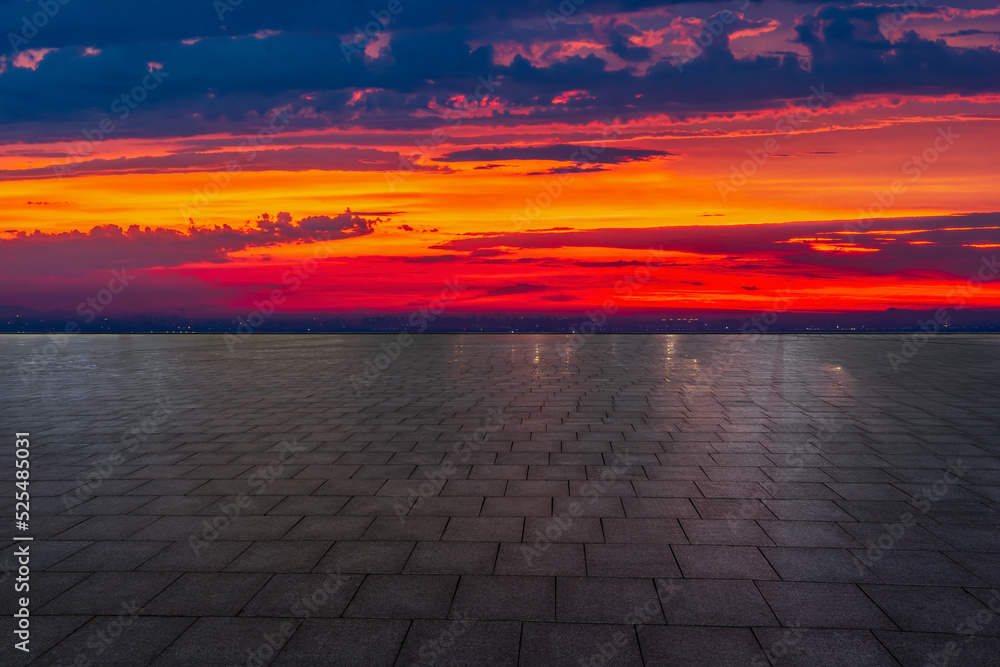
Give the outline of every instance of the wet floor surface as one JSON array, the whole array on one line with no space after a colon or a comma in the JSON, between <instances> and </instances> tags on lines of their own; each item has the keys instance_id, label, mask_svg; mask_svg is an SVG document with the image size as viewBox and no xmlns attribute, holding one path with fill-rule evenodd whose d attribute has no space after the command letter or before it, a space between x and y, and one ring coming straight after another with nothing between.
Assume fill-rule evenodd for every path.
<instances>
[{"instance_id":1,"label":"wet floor surface","mask_svg":"<svg viewBox=\"0 0 1000 667\"><path fill-rule=\"evenodd\" d=\"M871 336L525 335L430 335L410 338L387 335L303 336L3 336L0 340L3 506L13 527L14 432L30 432L30 550L30 656L11 648L18 544L3 548L4 664L73 665L615 665L998 665L1000 656L1000 336Z\"/></svg>"}]
</instances>

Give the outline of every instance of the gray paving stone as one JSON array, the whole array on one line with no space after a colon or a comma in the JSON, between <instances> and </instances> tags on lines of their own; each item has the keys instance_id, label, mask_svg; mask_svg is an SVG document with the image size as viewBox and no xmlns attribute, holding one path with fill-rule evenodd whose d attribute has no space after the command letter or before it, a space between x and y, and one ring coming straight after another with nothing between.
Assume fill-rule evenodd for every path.
<instances>
[{"instance_id":1,"label":"gray paving stone","mask_svg":"<svg viewBox=\"0 0 1000 667\"><path fill-rule=\"evenodd\" d=\"M636 496L646 498L686 498L702 497L702 492L694 482L670 480L662 481L648 481L636 480L631 483Z\"/></svg>"},{"instance_id":2,"label":"gray paving stone","mask_svg":"<svg viewBox=\"0 0 1000 667\"><path fill-rule=\"evenodd\" d=\"M959 629L969 619L993 617L991 588L1000 585L1000 500L999 337L939 336L898 374L884 360L903 340L894 336L759 336L730 356L729 337L605 335L595 337L567 358L559 336L419 336L379 382L357 394L346 380L385 337L255 336L241 347L251 352L231 361L219 336L128 337L129 354L118 354L125 337L94 337L88 347L123 382L89 384L87 393L74 392L83 356L68 348L46 383L0 396L0 411L19 422L40 424L32 462L35 523L31 597L41 664L70 664L91 629L121 613L124 596L148 605L133 626L149 634L146 643L117 641L92 664L246 664L255 650L269 663L266 624L278 646L284 619L293 635L278 664L581 664L764 664L763 647L778 665L932 664L949 641L961 642L948 664L995 664L1000 623L987 622L969 642ZM167 393L181 409L91 493L80 482L118 446L108 440L133 423L151 392ZM640 626L642 655L626 610L656 584L655 601L667 614ZM959 458L968 467L940 499L919 510L915 501ZM482 426L492 410L502 410L505 423L472 451L452 450ZM282 439L303 447L264 484L260 473L279 458ZM0 583L10 580L14 547L0 549ZM460 603L495 621L458 618ZM0 357L0 376L19 361L17 353ZM549 588L527 585L556 577L554 608ZM14 350L33 339L14 336L3 341ZM12 600L0 595L8 629ZM243 492L251 504L228 513ZM84 500L67 511L62 495ZM540 362L521 366L521 349ZM456 340L470 353L453 358ZM917 524L898 528L908 513Z\"/></svg>"},{"instance_id":3,"label":"gray paving stone","mask_svg":"<svg viewBox=\"0 0 1000 667\"><path fill-rule=\"evenodd\" d=\"M45 616L45 622L31 629L30 652L27 656L15 656L10 664L30 663L36 665L60 665L71 664L84 647L80 646L79 639L83 637L90 638L91 634L81 635L72 641L67 640L76 630L88 622L91 617L78 615L58 616ZM0 624L0 631L12 637L15 629L15 619L11 616L3 618ZM58 650L50 652L51 658L45 657L46 652L54 646ZM31 654L35 656L32 661Z\"/></svg>"},{"instance_id":4,"label":"gray paving stone","mask_svg":"<svg viewBox=\"0 0 1000 667\"><path fill-rule=\"evenodd\" d=\"M708 478L703 469L699 466L687 466L677 465L671 462L668 454L656 455L663 467L657 468L649 467L647 470L647 477L652 480L681 480L688 481L707 480ZM687 488L697 489L696 485Z\"/></svg>"},{"instance_id":5,"label":"gray paving stone","mask_svg":"<svg viewBox=\"0 0 1000 667\"><path fill-rule=\"evenodd\" d=\"M331 572L304 574L274 574L264 586L241 610L240 616L300 618L311 617L340 617L365 578L364 575L342 574Z\"/></svg>"},{"instance_id":6,"label":"gray paving stone","mask_svg":"<svg viewBox=\"0 0 1000 667\"><path fill-rule=\"evenodd\" d=\"M37 570L48 570L58 563L96 543L89 541L49 541L41 552L36 549L32 552L30 565ZM22 546L16 543L12 543L0 552L0 567L4 571L2 576L17 570L18 560L14 553Z\"/></svg>"},{"instance_id":7,"label":"gray paving stone","mask_svg":"<svg viewBox=\"0 0 1000 667\"><path fill-rule=\"evenodd\" d=\"M567 481L553 480L515 480L507 480L505 496L535 496L546 497L565 496L569 495L569 484Z\"/></svg>"},{"instance_id":8,"label":"gray paving stone","mask_svg":"<svg viewBox=\"0 0 1000 667\"><path fill-rule=\"evenodd\" d=\"M870 665L874 667L893 667L897 664L893 657L871 632L860 630L787 629L755 628L755 632L767 655L775 658L775 664L799 667L850 667L858 665Z\"/></svg>"},{"instance_id":9,"label":"gray paving stone","mask_svg":"<svg viewBox=\"0 0 1000 667\"><path fill-rule=\"evenodd\" d=\"M526 517L524 524L523 541L530 544L545 543L581 543L604 542L605 538L602 528L601 519L581 516L574 517L570 516L536 517Z\"/></svg>"},{"instance_id":10,"label":"gray paving stone","mask_svg":"<svg viewBox=\"0 0 1000 667\"><path fill-rule=\"evenodd\" d=\"M779 520L798 521L849 521L852 517L833 501L827 500L763 500L764 504Z\"/></svg>"},{"instance_id":11,"label":"gray paving stone","mask_svg":"<svg viewBox=\"0 0 1000 667\"><path fill-rule=\"evenodd\" d=\"M384 484L386 480L382 479L332 479L325 482L313 491L311 495L324 495L350 497L353 496L374 496Z\"/></svg>"},{"instance_id":12,"label":"gray paving stone","mask_svg":"<svg viewBox=\"0 0 1000 667\"><path fill-rule=\"evenodd\" d=\"M407 574L458 574L462 575L483 574L492 574L497 558L498 544L489 542L418 542L410 554L402 571Z\"/></svg>"},{"instance_id":13,"label":"gray paving stone","mask_svg":"<svg viewBox=\"0 0 1000 667\"><path fill-rule=\"evenodd\" d=\"M520 542L525 526L525 519L517 517L461 517L451 517L441 539L443 541L506 542Z\"/></svg>"},{"instance_id":14,"label":"gray paving stone","mask_svg":"<svg viewBox=\"0 0 1000 667\"><path fill-rule=\"evenodd\" d=\"M75 614L100 615L119 615L124 603L140 607L149 601L181 575L174 573L140 572L117 572L113 573L99 572L92 574L39 608L37 613L62 615Z\"/></svg>"},{"instance_id":15,"label":"gray paving stone","mask_svg":"<svg viewBox=\"0 0 1000 667\"><path fill-rule=\"evenodd\" d=\"M831 483L826 484L841 497L847 500L858 500L905 501L911 496L896 486L889 484L865 483Z\"/></svg>"},{"instance_id":16,"label":"gray paving stone","mask_svg":"<svg viewBox=\"0 0 1000 667\"><path fill-rule=\"evenodd\" d=\"M396 517L378 516L370 525L360 538L364 540L393 541L408 541L435 540L440 539L449 521L449 517Z\"/></svg>"},{"instance_id":17,"label":"gray paving stone","mask_svg":"<svg viewBox=\"0 0 1000 667\"><path fill-rule=\"evenodd\" d=\"M307 516L298 521L282 538L295 541L304 540L318 540L322 541L335 540L355 540L361 537L373 522L374 518L370 516L352 517Z\"/></svg>"},{"instance_id":18,"label":"gray paving stone","mask_svg":"<svg viewBox=\"0 0 1000 667\"><path fill-rule=\"evenodd\" d=\"M414 542L398 541L346 541L339 541L327 550L322 552L310 568L315 567L315 571L335 571L345 573L372 574L397 574L401 572L414 547Z\"/></svg>"},{"instance_id":19,"label":"gray paving stone","mask_svg":"<svg viewBox=\"0 0 1000 667\"><path fill-rule=\"evenodd\" d=\"M410 509L408 516L438 516L475 517L479 516L483 505L484 497L475 497L452 496L448 497L420 497Z\"/></svg>"},{"instance_id":20,"label":"gray paving stone","mask_svg":"<svg viewBox=\"0 0 1000 667\"><path fill-rule=\"evenodd\" d=\"M576 497L610 496L627 497L631 497L636 495L632 481L625 480L617 481L613 480L609 481L591 481L569 480L569 495ZM565 493L553 494L556 495L565 495Z\"/></svg>"},{"instance_id":21,"label":"gray paving stone","mask_svg":"<svg viewBox=\"0 0 1000 667\"><path fill-rule=\"evenodd\" d=\"M826 484L801 482L783 482L777 483L768 481L759 483L774 499L804 500L821 499L838 499L842 497Z\"/></svg>"},{"instance_id":22,"label":"gray paving stone","mask_svg":"<svg viewBox=\"0 0 1000 667\"><path fill-rule=\"evenodd\" d=\"M700 481L695 483L702 495L707 498L728 498L732 499L753 498L772 498L770 494L757 482L728 482Z\"/></svg>"},{"instance_id":23,"label":"gray paving stone","mask_svg":"<svg viewBox=\"0 0 1000 667\"><path fill-rule=\"evenodd\" d=\"M240 540L272 540L279 539L299 521L300 517L274 516L251 516L221 514L213 516L183 517L164 517L153 522L131 536L133 540L186 540L192 537L201 538L213 536L217 539Z\"/></svg>"},{"instance_id":24,"label":"gray paving stone","mask_svg":"<svg viewBox=\"0 0 1000 667\"><path fill-rule=\"evenodd\" d=\"M551 459L552 465L573 465L577 462L571 457L577 457L581 454L567 454L555 453L551 454L543 452L499 452L496 457L495 463L499 465L548 465ZM600 455L588 454L583 454L582 456L597 456L596 460L600 460Z\"/></svg>"},{"instance_id":25,"label":"gray paving stone","mask_svg":"<svg viewBox=\"0 0 1000 667\"><path fill-rule=\"evenodd\" d=\"M851 548L859 546L859 542L854 536L852 528L862 524L846 523L843 527L839 524L831 522L777 521L759 521L758 523L768 535L775 545L783 547L810 547Z\"/></svg>"},{"instance_id":26,"label":"gray paving stone","mask_svg":"<svg viewBox=\"0 0 1000 667\"><path fill-rule=\"evenodd\" d=\"M942 553L930 551L909 551L896 549L885 553L883 557L873 562L868 562L868 566L884 583L939 586L943 585L973 587L986 585L983 581ZM863 560L867 554L858 550L854 553Z\"/></svg>"},{"instance_id":27,"label":"gray paving stone","mask_svg":"<svg viewBox=\"0 0 1000 667\"><path fill-rule=\"evenodd\" d=\"M601 520L606 543L644 543L673 544L686 544L687 540L676 519L630 519L606 518Z\"/></svg>"},{"instance_id":28,"label":"gray paving stone","mask_svg":"<svg viewBox=\"0 0 1000 667\"><path fill-rule=\"evenodd\" d=\"M669 548L661 544L586 544L587 575L594 577L644 577L655 578L680 576L680 571Z\"/></svg>"},{"instance_id":29,"label":"gray paving stone","mask_svg":"<svg viewBox=\"0 0 1000 667\"><path fill-rule=\"evenodd\" d=\"M592 452L567 452L565 453L552 453L547 456L548 462L554 465L600 465L604 460L600 453Z\"/></svg>"},{"instance_id":30,"label":"gray paving stone","mask_svg":"<svg viewBox=\"0 0 1000 667\"><path fill-rule=\"evenodd\" d=\"M757 586L781 623L786 627L835 628L896 629L889 619L857 586L850 584L758 581Z\"/></svg>"},{"instance_id":31,"label":"gray paving stone","mask_svg":"<svg viewBox=\"0 0 1000 667\"><path fill-rule=\"evenodd\" d=\"M235 659L250 661L251 657L257 660L269 661L276 651L280 650L294 633L301 621L297 619L260 618L204 617L197 620L151 663L156 667L167 667L184 664L228 664Z\"/></svg>"},{"instance_id":32,"label":"gray paving stone","mask_svg":"<svg viewBox=\"0 0 1000 667\"><path fill-rule=\"evenodd\" d=\"M516 497L485 497L481 512L481 516L518 517L547 517L552 516L553 499L546 497Z\"/></svg>"},{"instance_id":33,"label":"gray paving stone","mask_svg":"<svg viewBox=\"0 0 1000 667\"><path fill-rule=\"evenodd\" d=\"M985 553L953 552L948 552L944 554L989 586L1000 587L1000 559L995 554Z\"/></svg>"},{"instance_id":34,"label":"gray paving stone","mask_svg":"<svg viewBox=\"0 0 1000 667\"><path fill-rule=\"evenodd\" d=\"M553 516L606 517L625 517L621 499L617 497L610 498L598 497L581 498L565 497L555 497L553 501Z\"/></svg>"},{"instance_id":35,"label":"gray paving stone","mask_svg":"<svg viewBox=\"0 0 1000 667\"><path fill-rule=\"evenodd\" d=\"M31 574L29 586L31 613L35 613L47 615L60 615L54 611L50 612L45 609L45 604L73 588L82 581L88 578L87 573L38 571ZM19 610L17 604L20 596L8 595L0 599L0 612L13 620L11 616ZM10 577L15 570L10 570ZM80 615L75 613L66 615ZM5 581L10 581L6 577Z\"/></svg>"},{"instance_id":36,"label":"gray paving stone","mask_svg":"<svg viewBox=\"0 0 1000 667\"><path fill-rule=\"evenodd\" d=\"M339 512L339 516L375 516L379 517L388 516L397 517L406 514L417 501L416 497L355 496L348 501Z\"/></svg>"},{"instance_id":37,"label":"gray paving stone","mask_svg":"<svg viewBox=\"0 0 1000 667\"><path fill-rule=\"evenodd\" d=\"M167 495L158 497L154 500L144 504L132 511L132 515L149 516L154 516L158 517L171 515L182 516L188 516L193 515L222 499L217 496L175 496Z\"/></svg>"},{"instance_id":38,"label":"gray paving stone","mask_svg":"<svg viewBox=\"0 0 1000 667\"><path fill-rule=\"evenodd\" d=\"M144 615L167 616L236 616L246 604L265 584L270 578L271 574L231 573L185 573L175 580L142 608L139 613Z\"/></svg>"},{"instance_id":39,"label":"gray paving stone","mask_svg":"<svg viewBox=\"0 0 1000 667\"><path fill-rule=\"evenodd\" d=\"M760 499L744 499L740 500L692 498L691 501L702 519L739 519L772 520L776 518Z\"/></svg>"},{"instance_id":40,"label":"gray paving stone","mask_svg":"<svg viewBox=\"0 0 1000 667\"><path fill-rule=\"evenodd\" d=\"M416 619L447 619L459 577L448 575L368 575L344 613L344 617L364 617Z\"/></svg>"},{"instance_id":41,"label":"gray paving stone","mask_svg":"<svg viewBox=\"0 0 1000 667\"><path fill-rule=\"evenodd\" d=\"M838 467L833 467L825 471L832 479L838 482L861 483L894 483L901 480L892 474L883 469L876 467L852 467L839 464ZM828 456L832 461L837 462L837 458L832 456Z\"/></svg>"},{"instance_id":42,"label":"gray paving stone","mask_svg":"<svg viewBox=\"0 0 1000 667\"><path fill-rule=\"evenodd\" d=\"M754 634L748 628L722 628L679 626L643 626L638 629L638 636L645 662L651 665L668 665L682 667L743 667L747 665L768 664Z\"/></svg>"},{"instance_id":43,"label":"gray paving stone","mask_svg":"<svg viewBox=\"0 0 1000 667\"><path fill-rule=\"evenodd\" d=\"M554 621L556 613L556 581L555 577L521 576L486 576L466 575L461 577L450 612L450 618L457 619Z\"/></svg>"},{"instance_id":44,"label":"gray paving stone","mask_svg":"<svg viewBox=\"0 0 1000 667\"><path fill-rule=\"evenodd\" d=\"M68 571L87 572L110 571L128 571L137 569L168 546L170 542L155 542L123 541L117 542L103 541L97 542L46 568L51 571Z\"/></svg>"},{"instance_id":45,"label":"gray paving stone","mask_svg":"<svg viewBox=\"0 0 1000 667\"><path fill-rule=\"evenodd\" d=\"M484 497L493 496L504 496L508 483L506 480L467 480L449 479L445 484L440 493L443 496L480 496Z\"/></svg>"},{"instance_id":46,"label":"gray paving stone","mask_svg":"<svg viewBox=\"0 0 1000 667\"><path fill-rule=\"evenodd\" d=\"M768 476L757 467L739 466L737 467L710 467L705 469L705 473L710 481L715 482L720 481L769 482L773 481Z\"/></svg>"},{"instance_id":47,"label":"gray paving stone","mask_svg":"<svg viewBox=\"0 0 1000 667\"><path fill-rule=\"evenodd\" d=\"M968 592L960 588L944 587L890 585L861 585L862 589L892 620L900 630L911 632L927 632L956 633L959 625L965 620L976 617L979 612L989 612L989 608ZM1000 635L1000 624L987 624L980 634L994 636Z\"/></svg>"},{"instance_id":48,"label":"gray paving stone","mask_svg":"<svg viewBox=\"0 0 1000 667\"><path fill-rule=\"evenodd\" d=\"M285 496L277 495L249 495L247 500L240 507L239 518L261 516L266 514L283 500ZM233 497L225 497L194 513L198 515L212 517L227 514L227 508L231 509Z\"/></svg>"},{"instance_id":49,"label":"gray paving stone","mask_svg":"<svg viewBox=\"0 0 1000 667\"><path fill-rule=\"evenodd\" d=\"M380 487L375 495L380 496L427 498L439 496L447 480L441 477L419 477L406 479L389 479Z\"/></svg>"},{"instance_id":50,"label":"gray paving stone","mask_svg":"<svg viewBox=\"0 0 1000 667\"><path fill-rule=\"evenodd\" d=\"M316 541L285 542L281 541L259 541L254 543L241 553L223 569L227 572L256 572L260 573L291 572L305 573L311 571L332 546L332 542Z\"/></svg>"},{"instance_id":51,"label":"gray paving stone","mask_svg":"<svg viewBox=\"0 0 1000 667\"><path fill-rule=\"evenodd\" d=\"M275 515L314 516L331 516L337 514L350 499L346 497L336 496L289 496L279 502L268 510L268 514Z\"/></svg>"},{"instance_id":52,"label":"gray paving stone","mask_svg":"<svg viewBox=\"0 0 1000 667\"><path fill-rule=\"evenodd\" d=\"M711 454L712 459L720 466L750 466L757 467L770 465L773 462L784 462L782 457L769 457L763 454L741 453L720 453L716 452Z\"/></svg>"},{"instance_id":53,"label":"gray paving stone","mask_svg":"<svg viewBox=\"0 0 1000 667\"><path fill-rule=\"evenodd\" d=\"M695 518L699 516L690 500L686 498L652 498L644 497L638 498L622 497L621 501L627 518Z\"/></svg>"},{"instance_id":54,"label":"gray paving stone","mask_svg":"<svg viewBox=\"0 0 1000 667\"><path fill-rule=\"evenodd\" d=\"M91 619L53 648L40 656L32 665L66 665L95 664L124 667L149 664L187 629L194 623L194 618L140 617L126 616L98 616ZM40 651L33 632L31 643L33 651ZM47 617L45 623L51 623L53 618Z\"/></svg>"},{"instance_id":55,"label":"gray paving stone","mask_svg":"<svg viewBox=\"0 0 1000 667\"><path fill-rule=\"evenodd\" d=\"M196 543L196 549L187 541L175 542L139 566L138 570L166 572L220 572L241 553L253 543L248 541L218 541Z\"/></svg>"},{"instance_id":56,"label":"gray paving stone","mask_svg":"<svg viewBox=\"0 0 1000 667\"><path fill-rule=\"evenodd\" d=\"M898 529L899 518L890 523L875 523L845 522L841 524L844 530L867 549L897 549L910 550L925 549L934 551L947 550L949 547L947 543L937 537L920 525L908 525L902 532Z\"/></svg>"},{"instance_id":57,"label":"gray paving stone","mask_svg":"<svg viewBox=\"0 0 1000 667\"><path fill-rule=\"evenodd\" d=\"M520 624L516 622L492 621L481 621L473 619L459 619L448 621L420 620L413 621L395 664L399 667L417 665L439 665L443 667L461 667L474 664L495 665L499 667L513 667L517 664L520 636Z\"/></svg>"},{"instance_id":58,"label":"gray paving stone","mask_svg":"<svg viewBox=\"0 0 1000 667\"><path fill-rule=\"evenodd\" d=\"M726 521L720 520L681 519L680 524L688 541L692 544L729 545L761 546L772 545L772 541L755 521L734 519Z\"/></svg>"},{"instance_id":59,"label":"gray paving stone","mask_svg":"<svg viewBox=\"0 0 1000 667\"><path fill-rule=\"evenodd\" d=\"M545 665L555 667L576 667L580 665L600 664L602 657L609 664L634 665L643 663L633 625L542 623L525 622L522 626L519 666L526 667L537 665Z\"/></svg>"},{"instance_id":60,"label":"gray paving stone","mask_svg":"<svg viewBox=\"0 0 1000 667\"><path fill-rule=\"evenodd\" d=\"M965 526L928 524L923 527L947 544L953 549L959 551L984 552L1000 553L1000 532L992 528L987 528L976 526Z\"/></svg>"},{"instance_id":61,"label":"gray paving stone","mask_svg":"<svg viewBox=\"0 0 1000 667\"><path fill-rule=\"evenodd\" d=\"M859 559L846 550L826 548L762 547L761 551L782 579L788 581L835 582L869 582L880 583L880 579Z\"/></svg>"},{"instance_id":62,"label":"gray paving stone","mask_svg":"<svg viewBox=\"0 0 1000 667\"><path fill-rule=\"evenodd\" d=\"M127 493L147 496L152 495L168 496L175 495L183 495L203 485L205 480L177 479L152 479L131 490Z\"/></svg>"},{"instance_id":63,"label":"gray paving stone","mask_svg":"<svg viewBox=\"0 0 1000 667\"><path fill-rule=\"evenodd\" d=\"M490 465L474 465L469 475L468 479L473 480L480 479L523 480L527 478L528 465L502 465L492 464Z\"/></svg>"},{"instance_id":64,"label":"gray paving stone","mask_svg":"<svg viewBox=\"0 0 1000 667\"><path fill-rule=\"evenodd\" d=\"M57 537L60 540L122 540L134 535L139 531L155 521L154 517L134 516L94 516L74 525L66 530L59 533Z\"/></svg>"},{"instance_id":65,"label":"gray paving stone","mask_svg":"<svg viewBox=\"0 0 1000 667\"><path fill-rule=\"evenodd\" d=\"M561 622L586 623L653 624L664 623L658 595L652 579L646 578L562 577L558 577L556 588L556 618Z\"/></svg>"},{"instance_id":66,"label":"gray paving stone","mask_svg":"<svg viewBox=\"0 0 1000 667\"><path fill-rule=\"evenodd\" d=\"M96 497L74 506L69 510L74 514L95 516L104 515L120 515L129 513L156 499L155 496L128 495L130 496L102 496ZM63 507L66 503L57 503Z\"/></svg>"},{"instance_id":67,"label":"gray paving stone","mask_svg":"<svg viewBox=\"0 0 1000 667\"><path fill-rule=\"evenodd\" d=\"M508 543L500 543L496 564L495 575L533 575L537 576L586 575L585 549L583 544L570 544L546 542L520 544Z\"/></svg>"},{"instance_id":68,"label":"gray paving stone","mask_svg":"<svg viewBox=\"0 0 1000 667\"><path fill-rule=\"evenodd\" d=\"M656 582L667 624L674 625L707 626L762 626L777 625L778 622L753 582L735 580L687 579L668 582L661 579Z\"/></svg>"},{"instance_id":69,"label":"gray paving stone","mask_svg":"<svg viewBox=\"0 0 1000 667\"><path fill-rule=\"evenodd\" d=\"M779 578L758 549L754 547L739 546L674 545L673 551L684 577L726 579L743 579L766 580Z\"/></svg>"},{"instance_id":70,"label":"gray paving stone","mask_svg":"<svg viewBox=\"0 0 1000 667\"><path fill-rule=\"evenodd\" d=\"M391 666L394 662L409 628L410 622L403 620L369 619L305 619L272 662L273 667L320 667L331 666L348 667Z\"/></svg>"},{"instance_id":71,"label":"gray paving stone","mask_svg":"<svg viewBox=\"0 0 1000 667\"><path fill-rule=\"evenodd\" d=\"M903 632L880 630L874 634L903 667L924 667L928 665L973 665L992 666L1000 664L1000 638L971 635L958 635Z\"/></svg>"}]
</instances>

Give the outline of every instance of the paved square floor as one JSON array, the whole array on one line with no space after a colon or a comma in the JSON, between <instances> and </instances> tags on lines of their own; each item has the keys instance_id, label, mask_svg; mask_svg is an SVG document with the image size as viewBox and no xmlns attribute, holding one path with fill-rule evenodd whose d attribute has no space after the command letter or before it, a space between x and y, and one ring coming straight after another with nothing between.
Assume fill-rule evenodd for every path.
<instances>
[{"instance_id":1,"label":"paved square floor","mask_svg":"<svg viewBox=\"0 0 1000 667\"><path fill-rule=\"evenodd\" d=\"M30 432L30 553L30 655L12 649L17 544L2 549L2 664L73 665L764 665L1000 665L1000 336L836 336L557 335L279 336L189 336L0 337L4 530L13 532L14 432Z\"/></svg>"}]
</instances>

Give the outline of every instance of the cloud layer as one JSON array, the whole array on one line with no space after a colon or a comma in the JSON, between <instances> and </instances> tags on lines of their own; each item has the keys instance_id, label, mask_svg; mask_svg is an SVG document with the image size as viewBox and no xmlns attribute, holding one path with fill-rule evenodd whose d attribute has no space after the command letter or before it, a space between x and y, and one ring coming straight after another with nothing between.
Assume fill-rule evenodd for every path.
<instances>
[{"instance_id":1,"label":"cloud layer","mask_svg":"<svg viewBox=\"0 0 1000 667\"><path fill-rule=\"evenodd\" d=\"M748 20L719 2L720 11L703 18L686 18L675 2L599 1L552 22L550 4L528 0L511 3L442 3L408 6L385 25L368 26L374 40L362 31L385 6L379 3L289 2L279 11L247 1L218 18L209 3L189 1L163 8L73 0L20 47L34 55L18 60L10 47L0 70L0 136L12 140L14 132L55 139L73 138L123 108L120 104L155 70L166 78L129 104L131 114L115 128L116 137L180 136L229 129L251 130L270 109L287 108L299 118L299 129L354 125L371 129L412 129L442 126L445 113L475 107L466 124L508 124L551 121L583 124L615 115L718 113L776 108L809 98L811 87L825 85L839 103L861 96L980 94L1000 92L1000 55L995 48L952 45L946 37L920 35L921 23L913 16L885 36L881 24L906 8L892 5L796 5L804 13L780 26L789 37L758 53L735 56L731 36L768 32L778 20ZM26 5L0 2L0 24L20 26ZM354 28L361 27L367 54L345 57L345 48L360 38ZM925 8L922 13L947 13L951 8ZM698 11L710 12L714 4L702 2Z\"/></svg>"},{"instance_id":2,"label":"cloud layer","mask_svg":"<svg viewBox=\"0 0 1000 667\"><path fill-rule=\"evenodd\" d=\"M183 231L134 225L124 229L116 225L101 225L86 231L17 233L0 241L0 264L7 275L44 277L69 275L76 276L113 269L136 269L156 267L177 267L188 263L205 262L223 263L231 261L231 254L245 249L266 247L286 243L332 241L371 234L381 220L359 216L348 211L335 216L310 216L294 222L288 213L279 213L273 217L264 213L260 218L241 227L223 226L204 227L192 226Z\"/></svg>"}]
</instances>

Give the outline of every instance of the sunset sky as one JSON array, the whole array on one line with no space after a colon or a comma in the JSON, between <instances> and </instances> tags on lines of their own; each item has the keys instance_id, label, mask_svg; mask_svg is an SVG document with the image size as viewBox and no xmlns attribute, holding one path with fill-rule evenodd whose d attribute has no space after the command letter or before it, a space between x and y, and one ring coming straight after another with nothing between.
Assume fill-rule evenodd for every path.
<instances>
[{"instance_id":1,"label":"sunset sky","mask_svg":"<svg viewBox=\"0 0 1000 667\"><path fill-rule=\"evenodd\" d=\"M610 299L623 309L675 308L768 310L778 294L790 295L792 311L860 311L954 305L954 290L993 266L997 278L964 290L965 306L1000 307L1000 187L997 152L1000 147L1000 6L993 3L870 5L746 0L686 3L645 0L385 0L378 2L179 0L169 3L0 0L0 271L4 285L0 305L45 311L70 310L112 284L116 293L107 312L233 317L278 294L282 313L405 313L428 303L456 281L465 288L448 306L451 312L582 313Z\"/></svg>"}]
</instances>

